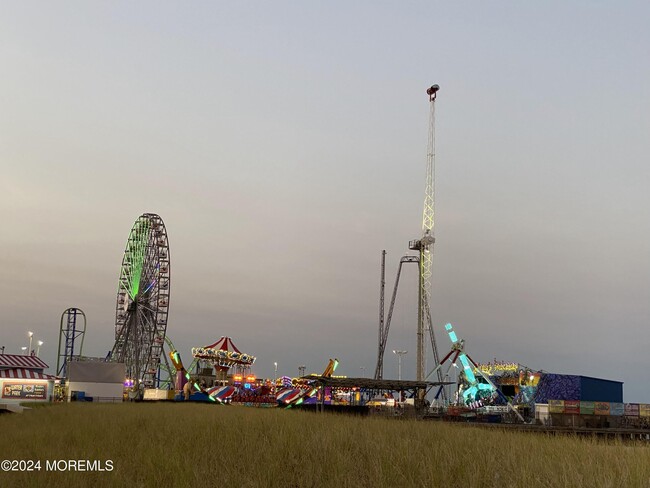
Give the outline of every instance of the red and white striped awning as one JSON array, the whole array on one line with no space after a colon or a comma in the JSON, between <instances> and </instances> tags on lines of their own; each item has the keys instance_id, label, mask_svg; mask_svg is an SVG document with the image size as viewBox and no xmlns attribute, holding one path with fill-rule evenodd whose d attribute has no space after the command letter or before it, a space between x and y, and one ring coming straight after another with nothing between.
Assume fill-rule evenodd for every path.
<instances>
[{"instance_id":1,"label":"red and white striped awning","mask_svg":"<svg viewBox=\"0 0 650 488\"><path fill-rule=\"evenodd\" d=\"M226 336L222 336L219 340L212 344L204 347L204 349L211 349L228 351L232 351L240 353L241 352L233 343L231 338Z\"/></svg>"},{"instance_id":2,"label":"red and white striped awning","mask_svg":"<svg viewBox=\"0 0 650 488\"><path fill-rule=\"evenodd\" d=\"M17 368L40 369L47 369L49 366L38 357L34 355L22 355L4 354L0 354L0 368Z\"/></svg>"},{"instance_id":3,"label":"red and white striped awning","mask_svg":"<svg viewBox=\"0 0 650 488\"><path fill-rule=\"evenodd\" d=\"M14 368L12 369L6 369L0 370L0 379L25 379L48 380L55 380L60 379L55 376L42 373L35 372L35 371L23 368Z\"/></svg>"}]
</instances>

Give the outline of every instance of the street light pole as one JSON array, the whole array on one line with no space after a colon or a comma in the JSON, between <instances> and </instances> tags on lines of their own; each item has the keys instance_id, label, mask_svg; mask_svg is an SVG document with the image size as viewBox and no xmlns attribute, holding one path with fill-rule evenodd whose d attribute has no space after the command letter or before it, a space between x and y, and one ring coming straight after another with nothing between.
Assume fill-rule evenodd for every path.
<instances>
[{"instance_id":1,"label":"street light pole","mask_svg":"<svg viewBox=\"0 0 650 488\"><path fill-rule=\"evenodd\" d=\"M39 340L37 343L38 347L37 348L36 356L39 357L40 352L40 348L44 343L43 341Z\"/></svg>"},{"instance_id":2,"label":"street light pole","mask_svg":"<svg viewBox=\"0 0 650 488\"><path fill-rule=\"evenodd\" d=\"M29 346L27 352L28 355L31 355L32 347L33 335L35 334L31 331L28 331L29 341Z\"/></svg>"},{"instance_id":3,"label":"street light pole","mask_svg":"<svg viewBox=\"0 0 650 488\"><path fill-rule=\"evenodd\" d=\"M402 360L402 356L407 354L409 352L405 350L393 350L393 353L397 355L398 357L398 380L401 380L401 372Z\"/></svg>"},{"instance_id":4,"label":"street light pole","mask_svg":"<svg viewBox=\"0 0 650 488\"><path fill-rule=\"evenodd\" d=\"M276 362L274 362L275 371L274 386L274 394L276 393L277 389L277 377L278 363Z\"/></svg>"}]
</instances>

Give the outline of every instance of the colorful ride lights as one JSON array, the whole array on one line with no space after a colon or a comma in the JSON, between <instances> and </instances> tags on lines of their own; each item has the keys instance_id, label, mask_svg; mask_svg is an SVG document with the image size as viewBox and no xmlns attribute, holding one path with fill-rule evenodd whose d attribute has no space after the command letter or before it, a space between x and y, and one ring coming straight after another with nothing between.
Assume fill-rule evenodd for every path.
<instances>
[{"instance_id":1,"label":"colorful ride lights","mask_svg":"<svg viewBox=\"0 0 650 488\"><path fill-rule=\"evenodd\" d=\"M490 375L495 375L496 373L517 372L520 368L519 363L509 362L511 363L496 361L496 359L494 363L481 363L477 364L475 370L479 370L484 373Z\"/></svg>"},{"instance_id":2,"label":"colorful ride lights","mask_svg":"<svg viewBox=\"0 0 650 488\"><path fill-rule=\"evenodd\" d=\"M291 386L301 388L306 388L311 387L313 380L306 379L302 378L292 378L291 381Z\"/></svg>"},{"instance_id":3,"label":"colorful ride lights","mask_svg":"<svg viewBox=\"0 0 650 488\"><path fill-rule=\"evenodd\" d=\"M250 385L256 383L257 379L255 375L252 375L244 376L240 374L236 374L234 375L233 376L233 382L236 384L240 384L244 382Z\"/></svg>"},{"instance_id":4,"label":"colorful ride lights","mask_svg":"<svg viewBox=\"0 0 650 488\"><path fill-rule=\"evenodd\" d=\"M197 357L203 359L218 359L225 360L252 365L255 361L256 357L247 354L234 351L228 351L220 349L206 348L201 347L197 348L192 348L192 353L193 357Z\"/></svg>"}]
</instances>

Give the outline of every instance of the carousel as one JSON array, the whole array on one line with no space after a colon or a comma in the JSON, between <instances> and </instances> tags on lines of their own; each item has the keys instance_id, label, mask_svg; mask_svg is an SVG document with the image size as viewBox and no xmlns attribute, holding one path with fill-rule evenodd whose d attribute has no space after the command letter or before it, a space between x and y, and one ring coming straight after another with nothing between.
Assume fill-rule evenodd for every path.
<instances>
[{"instance_id":1,"label":"carousel","mask_svg":"<svg viewBox=\"0 0 650 488\"><path fill-rule=\"evenodd\" d=\"M192 354L194 358L212 365L214 367L216 376L216 385L225 386L228 384L228 374L233 368L236 372L243 373L250 369L256 359L254 356L241 352L235 345L230 337L223 336L216 342L208 346L192 348Z\"/></svg>"}]
</instances>

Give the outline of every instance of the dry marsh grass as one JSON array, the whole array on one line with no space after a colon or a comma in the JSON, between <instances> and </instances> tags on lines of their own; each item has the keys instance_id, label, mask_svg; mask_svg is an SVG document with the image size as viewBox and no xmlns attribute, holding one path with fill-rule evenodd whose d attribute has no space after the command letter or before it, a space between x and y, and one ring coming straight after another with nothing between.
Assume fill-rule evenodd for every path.
<instances>
[{"instance_id":1,"label":"dry marsh grass","mask_svg":"<svg viewBox=\"0 0 650 488\"><path fill-rule=\"evenodd\" d=\"M72 404L41 408L18 415L0 415L0 459L41 460L40 472L0 472L1 487L121 487L208 487L217 486L240 487L482 487L623 487L650 486L650 446L484 429L443 423L356 417L281 410L180 403L124 404ZM45 461L62 460L112 460L114 468L111 472L46 472Z\"/></svg>"}]
</instances>

